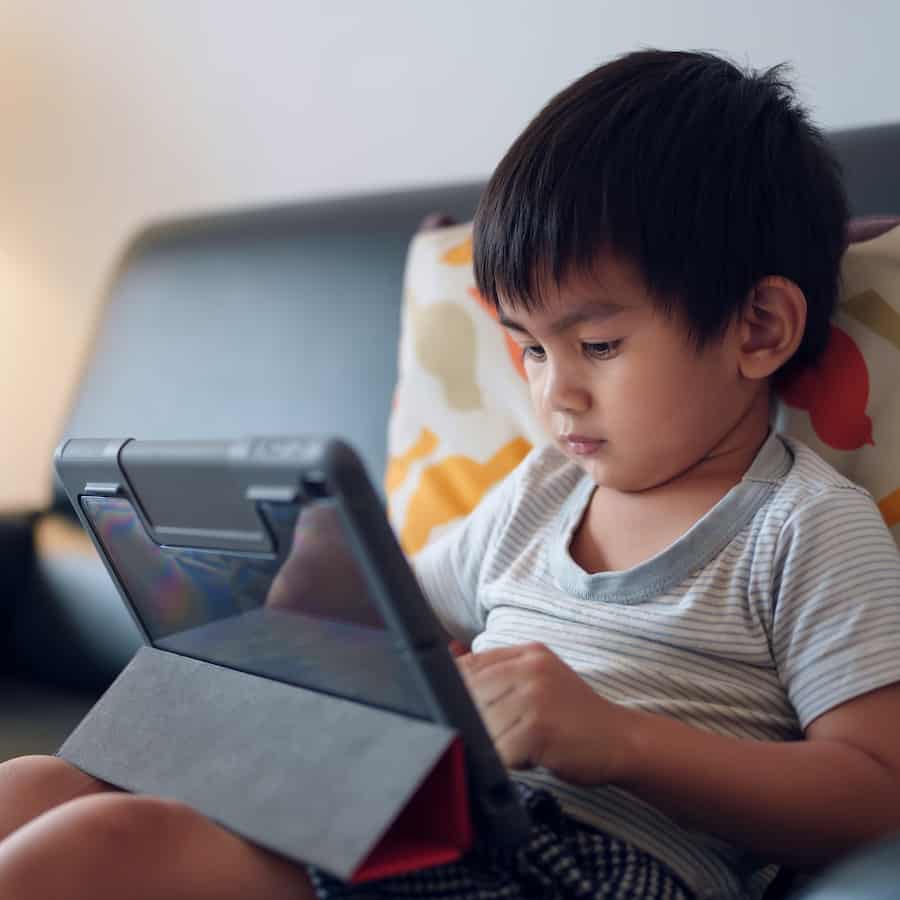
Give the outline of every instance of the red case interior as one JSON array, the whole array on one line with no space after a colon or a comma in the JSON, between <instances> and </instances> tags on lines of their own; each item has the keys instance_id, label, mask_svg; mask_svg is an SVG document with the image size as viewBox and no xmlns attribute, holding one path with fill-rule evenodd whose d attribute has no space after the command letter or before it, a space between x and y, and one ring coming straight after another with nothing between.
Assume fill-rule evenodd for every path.
<instances>
[{"instance_id":1,"label":"red case interior","mask_svg":"<svg viewBox=\"0 0 900 900\"><path fill-rule=\"evenodd\" d=\"M395 821L351 878L351 883L359 883L393 876L458 860L472 847L473 837L462 741L456 738Z\"/></svg>"}]
</instances>

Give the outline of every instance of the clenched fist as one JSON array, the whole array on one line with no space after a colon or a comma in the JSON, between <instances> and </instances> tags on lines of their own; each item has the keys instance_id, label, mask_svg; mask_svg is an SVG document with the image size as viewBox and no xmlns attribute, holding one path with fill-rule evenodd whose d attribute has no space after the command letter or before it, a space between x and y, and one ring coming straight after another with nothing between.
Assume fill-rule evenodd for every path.
<instances>
[{"instance_id":1,"label":"clenched fist","mask_svg":"<svg viewBox=\"0 0 900 900\"><path fill-rule=\"evenodd\" d=\"M531 643L522 645L457 656L457 664L503 762L510 769L524 769L541 766L570 782L589 785L613 783L623 777L632 712L597 695L580 676L543 644Z\"/></svg>"}]
</instances>

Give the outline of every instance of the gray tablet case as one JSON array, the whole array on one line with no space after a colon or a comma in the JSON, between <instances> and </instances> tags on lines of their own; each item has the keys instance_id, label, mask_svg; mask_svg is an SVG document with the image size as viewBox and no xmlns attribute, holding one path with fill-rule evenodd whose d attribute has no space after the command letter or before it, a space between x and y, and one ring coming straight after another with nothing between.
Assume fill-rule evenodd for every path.
<instances>
[{"instance_id":1,"label":"gray tablet case","mask_svg":"<svg viewBox=\"0 0 900 900\"><path fill-rule=\"evenodd\" d=\"M527 818L461 681L438 626L394 538L377 497L353 451L340 441L302 438L259 438L234 442L148 442L128 440L70 440L57 449L57 471L78 514L96 546L147 642L60 749L58 754L86 772L128 790L177 798L259 845L356 882L459 859L478 837L501 846L516 846L527 833ZM302 556L329 534L320 561L329 578L344 582L324 599L343 612L284 606L280 597L321 605L327 580L309 581L319 564ZM295 569L301 573L286 596L277 592L276 580ZM316 513L315 528L302 530L304 510ZM334 541L328 523L337 523L347 547ZM256 596L261 578L268 587L264 608ZM363 592L372 609L353 605ZM358 565L358 582L343 576ZM187 589L190 574L203 589Z\"/></svg>"}]
</instances>

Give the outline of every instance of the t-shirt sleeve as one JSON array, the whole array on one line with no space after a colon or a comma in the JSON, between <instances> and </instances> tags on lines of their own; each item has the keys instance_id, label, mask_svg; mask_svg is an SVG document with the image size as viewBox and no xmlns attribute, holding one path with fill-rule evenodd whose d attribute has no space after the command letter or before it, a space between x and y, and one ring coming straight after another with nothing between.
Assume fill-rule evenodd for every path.
<instances>
[{"instance_id":1,"label":"t-shirt sleeve","mask_svg":"<svg viewBox=\"0 0 900 900\"><path fill-rule=\"evenodd\" d=\"M471 513L457 525L428 546L413 558L412 562L421 587L444 628L450 635L468 646L476 635L485 629L485 619L478 603L478 588L483 567L497 543L500 529L508 520L516 493L519 477L517 468L489 491Z\"/></svg>"},{"instance_id":2,"label":"t-shirt sleeve","mask_svg":"<svg viewBox=\"0 0 900 900\"><path fill-rule=\"evenodd\" d=\"M778 670L803 729L824 712L864 693L900 681L900 554L873 501L865 492L850 487L832 488L801 504L785 522L778 539L774 575L773 652Z\"/></svg>"}]
</instances>

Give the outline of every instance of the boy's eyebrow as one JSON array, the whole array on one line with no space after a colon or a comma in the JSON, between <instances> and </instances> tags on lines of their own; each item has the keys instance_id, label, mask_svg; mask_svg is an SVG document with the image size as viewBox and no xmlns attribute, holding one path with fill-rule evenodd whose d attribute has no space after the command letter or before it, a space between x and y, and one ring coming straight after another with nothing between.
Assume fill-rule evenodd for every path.
<instances>
[{"instance_id":1,"label":"boy's eyebrow","mask_svg":"<svg viewBox=\"0 0 900 900\"><path fill-rule=\"evenodd\" d=\"M586 321L603 320L610 318L626 309L623 305L613 302L592 302L576 308L568 312L551 324L549 329L552 334L559 334L578 324ZM525 334L529 333L526 328L501 312L499 316L499 323L508 329Z\"/></svg>"}]
</instances>

